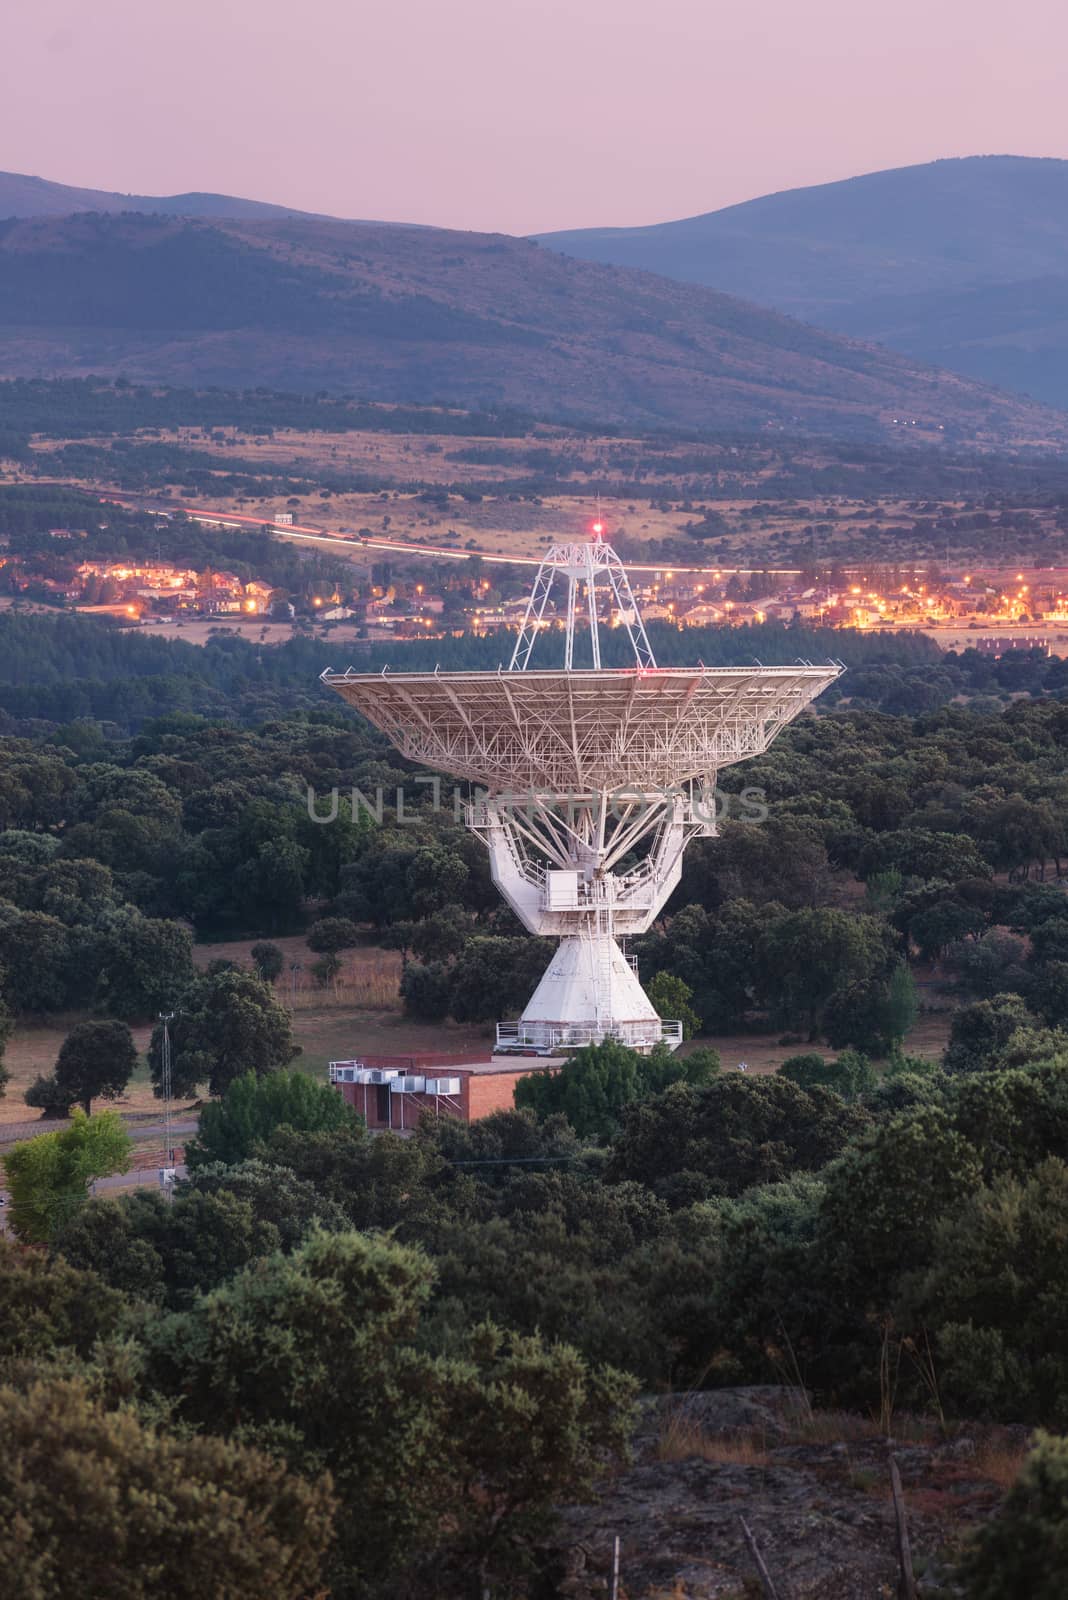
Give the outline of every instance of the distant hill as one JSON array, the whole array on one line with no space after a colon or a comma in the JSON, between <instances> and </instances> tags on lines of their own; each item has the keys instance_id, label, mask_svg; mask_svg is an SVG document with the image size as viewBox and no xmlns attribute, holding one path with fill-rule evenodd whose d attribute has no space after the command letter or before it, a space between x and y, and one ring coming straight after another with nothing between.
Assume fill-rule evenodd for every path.
<instances>
[{"instance_id":1,"label":"distant hill","mask_svg":"<svg viewBox=\"0 0 1068 1600\"><path fill-rule=\"evenodd\" d=\"M0 375L120 374L146 381L340 391L381 400L451 400L470 405L506 403L537 414L637 427L779 429L871 436L908 417L939 438L1031 442L1068 437L1068 420L1029 404L704 288L574 259L507 236L296 218L267 221L209 221L146 215L86 215L0 223Z\"/></svg>"},{"instance_id":2,"label":"distant hill","mask_svg":"<svg viewBox=\"0 0 1068 1600\"><path fill-rule=\"evenodd\" d=\"M1068 405L1068 160L988 156L938 161L775 194L693 218L643 228L584 230L542 235L542 242L574 256L652 271L747 297L831 329L878 341L910 355L1035 395L1050 404Z\"/></svg>"},{"instance_id":3,"label":"distant hill","mask_svg":"<svg viewBox=\"0 0 1068 1600\"><path fill-rule=\"evenodd\" d=\"M133 211L151 214L210 218L263 219L312 215L278 205L214 193L192 193L170 196L146 196L67 186L34 176L0 172L0 218L18 218L22 219L60 217L87 211L109 213Z\"/></svg>"}]
</instances>

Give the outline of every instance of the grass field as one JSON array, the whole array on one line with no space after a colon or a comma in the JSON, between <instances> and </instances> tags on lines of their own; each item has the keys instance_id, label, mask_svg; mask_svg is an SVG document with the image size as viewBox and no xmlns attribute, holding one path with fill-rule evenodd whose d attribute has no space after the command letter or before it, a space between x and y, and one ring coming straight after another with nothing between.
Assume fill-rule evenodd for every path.
<instances>
[{"instance_id":1,"label":"grass field","mask_svg":"<svg viewBox=\"0 0 1068 1600\"><path fill-rule=\"evenodd\" d=\"M470 544L484 555L541 556L548 540L586 537L598 487L606 488L605 518L614 541L624 538L635 551L645 541L671 539L692 547L694 566L796 566L811 563L943 560L949 535L916 524L917 502L898 492L872 492L870 476L852 492L839 480L831 493L817 488L822 473L841 467L815 440L787 447L770 439L742 452L726 443L573 436L549 425L536 425L523 437L483 439L446 434L411 437L388 432L316 433L281 430L269 439L218 428L211 437L189 427L151 435L151 442L217 458L219 477L190 494L178 475L168 487L176 502L270 518L281 512L331 533L370 533L463 550ZM255 499L225 493L236 461L263 471L268 492L272 474L292 473L295 481ZM710 503L725 521L709 545L686 538L686 527L698 520L703 503ZM423 486L470 487L485 498L460 499L454 491L447 507L424 498ZM798 498L785 500L767 492L783 469L799 469ZM951 538L953 560L984 564L967 533ZM376 485L366 492L323 492L322 482L365 479ZM37 439L33 446L41 473L65 440ZM1042 538L1059 538L1052 510L1033 514ZM382 559L381 553L354 543L346 557L359 565ZM940 512L955 514L964 502L949 489L937 501ZM633 500L615 496L612 488L633 483L639 466L641 486ZM81 442L110 449L115 441L102 437ZM1023 560L1026 541L1005 557ZM702 483L721 485L710 501ZM544 478L548 493L528 492ZM106 471L87 488L105 487ZM148 436L133 434L129 443L146 443Z\"/></svg>"},{"instance_id":2,"label":"grass field","mask_svg":"<svg viewBox=\"0 0 1068 1600\"><path fill-rule=\"evenodd\" d=\"M493 1050L493 1025L423 1024L404 1017L398 995L400 955L369 944L343 954L339 980L324 989L317 984L310 970L317 958L301 935L272 940L282 949L287 965L275 988L279 998L292 1011L294 1040L302 1049L293 1066L324 1080L330 1059L350 1059L363 1053L398 1054L421 1051L474 1051L487 1059ZM37 1114L25 1106L24 1093L38 1074L51 1072L64 1037L85 1014L71 1014L40 1023L22 1023L14 1030L4 1057L12 1076L0 1105L0 1125L25 1122ZM826 1057L836 1053L823 1046L779 1044L779 1034L710 1035L682 1049L709 1043L719 1051L724 1070L735 1070L741 1061L756 1075L774 1073L789 1056L814 1049ZM132 1029L141 1058L127 1093L113 1104L121 1113L143 1115L158 1111L145 1056L152 1028L146 1022ZM932 1060L940 1056L949 1033L951 1011L924 1012L905 1043L907 1052ZM193 958L202 969L213 959L224 958L249 967L252 939L196 945Z\"/></svg>"},{"instance_id":3,"label":"grass field","mask_svg":"<svg viewBox=\"0 0 1068 1600\"><path fill-rule=\"evenodd\" d=\"M53 1017L44 1023L19 1023L7 1044L3 1060L11 1074L4 1098L0 1100L0 1124L21 1123L38 1114L25 1105L24 1094L36 1077L53 1071L61 1043L77 1022L88 1020L85 1012ZM146 1023L131 1029L141 1056L138 1067L125 1095L113 1105L122 1112L145 1113L159 1110L159 1103L153 1095L145 1056L152 1028Z\"/></svg>"}]
</instances>

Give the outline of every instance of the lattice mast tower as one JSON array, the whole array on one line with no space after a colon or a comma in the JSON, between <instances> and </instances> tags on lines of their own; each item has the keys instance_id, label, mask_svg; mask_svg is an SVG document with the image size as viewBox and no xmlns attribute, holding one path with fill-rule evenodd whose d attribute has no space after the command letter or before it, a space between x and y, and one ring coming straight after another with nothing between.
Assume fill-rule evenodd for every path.
<instances>
[{"instance_id":1,"label":"lattice mast tower","mask_svg":"<svg viewBox=\"0 0 1068 1600\"><path fill-rule=\"evenodd\" d=\"M528 931L560 940L556 952L518 1022L498 1024L497 1049L550 1052L614 1037L644 1052L662 1040L673 1048L682 1040L681 1023L659 1018L616 940L647 931L679 881L684 847L696 835L715 836L714 790L718 769L763 752L778 732L839 674L840 665L742 668L658 668L626 572L597 522L591 542L553 545L538 570L508 668L492 673L323 673L323 680L379 727L408 758L474 783L479 791L466 808L466 822L488 845L493 881ZM602 594L612 622L628 635L634 663L620 670L601 666ZM555 623L564 625L564 668L550 670L530 668L538 637ZM591 665L577 665L586 633Z\"/></svg>"}]
</instances>

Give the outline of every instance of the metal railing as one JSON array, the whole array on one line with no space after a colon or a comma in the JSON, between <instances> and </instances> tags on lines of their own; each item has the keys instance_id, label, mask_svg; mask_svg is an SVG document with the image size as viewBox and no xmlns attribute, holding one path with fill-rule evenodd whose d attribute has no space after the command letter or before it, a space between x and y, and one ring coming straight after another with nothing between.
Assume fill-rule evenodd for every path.
<instances>
[{"instance_id":1,"label":"metal railing","mask_svg":"<svg viewBox=\"0 0 1068 1600\"><path fill-rule=\"evenodd\" d=\"M683 1040L682 1021L653 1019L632 1022L597 1024L561 1024L537 1021L522 1021L514 1023L498 1023L496 1031L496 1053L528 1053L547 1055L603 1042L607 1039L615 1039L635 1050L646 1051L661 1043L674 1050Z\"/></svg>"}]
</instances>

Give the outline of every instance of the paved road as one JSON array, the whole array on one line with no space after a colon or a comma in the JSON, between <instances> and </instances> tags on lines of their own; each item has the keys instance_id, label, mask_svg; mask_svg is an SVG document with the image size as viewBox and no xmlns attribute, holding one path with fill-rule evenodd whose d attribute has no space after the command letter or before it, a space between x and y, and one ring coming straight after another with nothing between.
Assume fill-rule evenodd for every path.
<instances>
[{"instance_id":1,"label":"paved road","mask_svg":"<svg viewBox=\"0 0 1068 1600\"><path fill-rule=\"evenodd\" d=\"M133 1166L129 1172L97 1180L90 1191L94 1194L137 1187L158 1185L159 1159L149 1164ZM30 1123L0 1124L0 1154L5 1147L40 1134L70 1126L69 1119L40 1119ZM164 1125L161 1121L137 1122L128 1119L125 1124L136 1147L155 1139L159 1141L161 1155ZM180 1148L185 1142L184 1136L196 1132L198 1119L186 1117L172 1122L171 1129L175 1146ZM8 1232L8 1192L0 1182L0 1232ZM187 1175L185 1165L175 1168L179 1178ZM137 1153L135 1148L134 1158L136 1163Z\"/></svg>"},{"instance_id":2,"label":"paved road","mask_svg":"<svg viewBox=\"0 0 1068 1600\"><path fill-rule=\"evenodd\" d=\"M45 1119L39 1118L33 1121L5 1124L0 1124L0 1147L32 1138L42 1133L64 1129L70 1126L70 1119ZM153 1138L163 1139L164 1125L153 1113L153 1121L145 1122L124 1117L123 1121L132 1139L136 1142ZM195 1132L198 1124L196 1117L172 1120L172 1133L176 1136Z\"/></svg>"},{"instance_id":3,"label":"paved road","mask_svg":"<svg viewBox=\"0 0 1068 1600\"><path fill-rule=\"evenodd\" d=\"M116 1190L123 1190L135 1187L148 1186L155 1187L159 1186L158 1167L131 1168L130 1172L117 1174L97 1180L92 1186L91 1191L94 1195ZM182 1163L175 1168L176 1177L183 1180L187 1175L187 1167Z\"/></svg>"},{"instance_id":4,"label":"paved road","mask_svg":"<svg viewBox=\"0 0 1068 1600\"><path fill-rule=\"evenodd\" d=\"M195 521L213 526L236 528L247 526L257 529L268 528L276 537L322 544L344 545L351 549L367 548L417 556L466 561L475 554L492 563L535 568L541 565L541 556L526 557L486 550L457 549L453 546L439 546L386 537L341 535L313 525L293 524L280 525L260 516L181 504L110 489L100 495L101 501L130 505L149 512L183 512ZM754 569L726 567L716 565L692 566L670 563L671 572L702 574L713 572L728 574L748 574ZM627 571L655 573L664 570L666 562L646 563L627 561ZM801 570L762 567L755 570L779 576L801 576ZM47 480L73 489L85 487L72 480Z\"/></svg>"}]
</instances>

